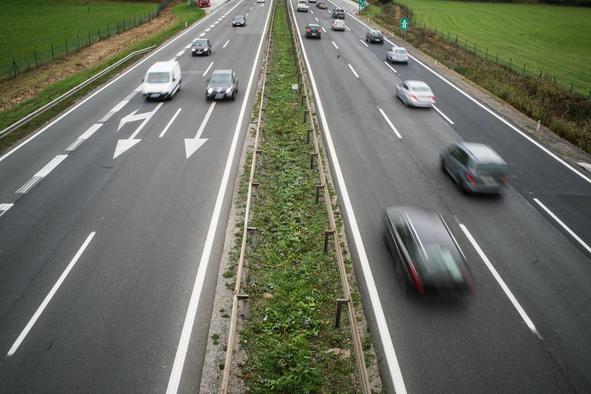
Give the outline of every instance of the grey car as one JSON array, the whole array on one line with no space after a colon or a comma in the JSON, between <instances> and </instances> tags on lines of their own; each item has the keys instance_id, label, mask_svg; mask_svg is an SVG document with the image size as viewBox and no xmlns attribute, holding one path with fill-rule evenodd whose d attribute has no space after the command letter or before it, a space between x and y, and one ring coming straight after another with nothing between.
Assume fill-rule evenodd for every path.
<instances>
[{"instance_id":1,"label":"grey car","mask_svg":"<svg viewBox=\"0 0 591 394\"><path fill-rule=\"evenodd\" d=\"M238 80L234 71L230 69L221 69L219 70L214 70L208 81L208 85L205 92L206 100L222 100L227 98L234 100L238 90Z\"/></svg>"},{"instance_id":2,"label":"grey car","mask_svg":"<svg viewBox=\"0 0 591 394\"><path fill-rule=\"evenodd\" d=\"M460 142L452 144L443 150L440 156L442 170L446 172L464 191L471 193L490 193L494 194L502 192L507 186L508 182L508 165L493 149L486 145L479 143Z\"/></svg>"},{"instance_id":3,"label":"grey car","mask_svg":"<svg viewBox=\"0 0 591 394\"><path fill-rule=\"evenodd\" d=\"M412 81L404 81L400 84L396 86L396 93L398 98L407 106L422 107L432 107L435 102L435 97L432 91L427 84L421 81Z\"/></svg>"},{"instance_id":4,"label":"grey car","mask_svg":"<svg viewBox=\"0 0 591 394\"><path fill-rule=\"evenodd\" d=\"M366 36L365 41L371 44L372 43L376 43L383 44L384 38L383 39L383 34L381 31L377 30L371 30L366 33Z\"/></svg>"}]
</instances>

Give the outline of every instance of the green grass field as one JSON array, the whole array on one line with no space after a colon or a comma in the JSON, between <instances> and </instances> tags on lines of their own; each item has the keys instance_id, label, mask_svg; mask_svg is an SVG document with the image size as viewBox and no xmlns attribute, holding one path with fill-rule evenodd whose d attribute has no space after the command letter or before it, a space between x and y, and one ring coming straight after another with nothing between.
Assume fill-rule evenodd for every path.
<instances>
[{"instance_id":1,"label":"green grass field","mask_svg":"<svg viewBox=\"0 0 591 394\"><path fill-rule=\"evenodd\" d=\"M515 68L521 70L525 63L527 71L538 73L542 71L556 76L556 80L569 87L572 82L576 89L587 96L591 90L591 8L570 7L536 4L517 4L432 0L396 0L406 5L414 12L415 22L435 27L439 31L450 32L452 36L459 35L459 43L466 40L481 49L487 48L495 56L497 51L500 58L508 62L510 58Z\"/></svg>"},{"instance_id":2,"label":"green grass field","mask_svg":"<svg viewBox=\"0 0 591 394\"><path fill-rule=\"evenodd\" d=\"M6 65L11 63L13 56L19 66L27 61L34 63L34 54L36 50L39 63L51 59L51 44L54 44L54 51L56 55L65 53L66 38L70 50L77 47L79 37L82 46L87 43L90 33L93 41L97 41L99 29L105 36L108 25L112 33L117 27L117 23L129 22L133 19L155 10L157 4L152 2L140 2L81 0L2 0L0 7L0 34L3 44L0 48L0 77L5 74Z\"/></svg>"}]
</instances>

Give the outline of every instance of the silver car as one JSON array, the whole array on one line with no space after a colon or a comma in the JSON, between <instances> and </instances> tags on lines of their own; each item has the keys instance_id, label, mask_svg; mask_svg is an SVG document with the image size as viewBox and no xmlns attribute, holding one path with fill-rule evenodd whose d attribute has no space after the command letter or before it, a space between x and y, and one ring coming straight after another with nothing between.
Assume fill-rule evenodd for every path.
<instances>
[{"instance_id":1,"label":"silver car","mask_svg":"<svg viewBox=\"0 0 591 394\"><path fill-rule=\"evenodd\" d=\"M345 31L345 24L344 20L340 19L335 19L332 24L330 28L334 31Z\"/></svg>"},{"instance_id":2,"label":"silver car","mask_svg":"<svg viewBox=\"0 0 591 394\"><path fill-rule=\"evenodd\" d=\"M393 46L390 50L386 52L386 60L393 63L408 63L409 59L409 56L405 48L401 47Z\"/></svg>"},{"instance_id":3,"label":"silver car","mask_svg":"<svg viewBox=\"0 0 591 394\"><path fill-rule=\"evenodd\" d=\"M465 191L471 193L501 193L507 186L508 165L494 150L486 145L479 143L473 143L463 142L452 144L442 151L440 158L442 170L449 174L454 181Z\"/></svg>"},{"instance_id":4,"label":"silver car","mask_svg":"<svg viewBox=\"0 0 591 394\"><path fill-rule=\"evenodd\" d=\"M406 106L423 107L432 107L435 102L435 96L427 84L421 81L403 81L402 83L396 86L396 91L397 97L401 99Z\"/></svg>"}]
</instances>

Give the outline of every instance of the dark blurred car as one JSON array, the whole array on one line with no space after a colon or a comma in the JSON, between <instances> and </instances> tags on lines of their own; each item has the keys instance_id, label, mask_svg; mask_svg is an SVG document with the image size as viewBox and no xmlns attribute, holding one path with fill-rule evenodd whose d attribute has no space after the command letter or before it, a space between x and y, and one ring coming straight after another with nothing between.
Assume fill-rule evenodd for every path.
<instances>
[{"instance_id":1,"label":"dark blurred car","mask_svg":"<svg viewBox=\"0 0 591 394\"><path fill-rule=\"evenodd\" d=\"M508 165L493 149L484 144L476 143L463 142L461 143L454 143L443 150L440 157L441 161L441 168L450 175L453 180L464 190L471 193L500 193L507 187L508 181Z\"/></svg>"},{"instance_id":2,"label":"dark blurred car","mask_svg":"<svg viewBox=\"0 0 591 394\"><path fill-rule=\"evenodd\" d=\"M455 294L472 293L474 289L472 275L466 263L465 257L447 225L441 216L437 213L410 207L391 207L386 209L385 217L386 241L394 258L400 263L405 279L406 286L411 287L420 294L431 292Z\"/></svg>"},{"instance_id":3,"label":"dark blurred car","mask_svg":"<svg viewBox=\"0 0 591 394\"><path fill-rule=\"evenodd\" d=\"M325 1L321 0L318 0L316 3L316 7L320 9L327 9L327 5L326 5Z\"/></svg>"},{"instance_id":4,"label":"dark blurred car","mask_svg":"<svg viewBox=\"0 0 591 394\"><path fill-rule=\"evenodd\" d=\"M366 39L365 37L366 42L371 43L378 43L382 44L384 40L382 32L378 30L371 30L366 33Z\"/></svg>"},{"instance_id":5,"label":"dark blurred car","mask_svg":"<svg viewBox=\"0 0 591 394\"><path fill-rule=\"evenodd\" d=\"M191 44L191 55L193 56L204 55L210 55L212 50L211 44L209 40L210 39L199 38L194 40Z\"/></svg>"},{"instance_id":6,"label":"dark blurred car","mask_svg":"<svg viewBox=\"0 0 591 394\"><path fill-rule=\"evenodd\" d=\"M205 94L206 100L217 100L229 98L229 99L234 100L238 90L238 79L237 79L234 71L230 69L221 69L219 70L214 70L208 81L208 85Z\"/></svg>"},{"instance_id":7,"label":"dark blurred car","mask_svg":"<svg viewBox=\"0 0 591 394\"><path fill-rule=\"evenodd\" d=\"M332 18L337 19L345 19L345 13L344 9L339 8L335 8L332 12Z\"/></svg>"},{"instance_id":8,"label":"dark blurred car","mask_svg":"<svg viewBox=\"0 0 591 394\"><path fill-rule=\"evenodd\" d=\"M232 22L232 27L245 27L246 25L246 18L242 15L237 15L233 17Z\"/></svg>"},{"instance_id":9,"label":"dark blurred car","mask_svg":"<svg viewBox=\"0 0 591 394\"><path fill-rule=\"evenodd\" d=\"M317 24L310 23L306 26L305 37L308 38L316 38L321 39L321 29L319 25Z\"/></svg>"}]
</instances>

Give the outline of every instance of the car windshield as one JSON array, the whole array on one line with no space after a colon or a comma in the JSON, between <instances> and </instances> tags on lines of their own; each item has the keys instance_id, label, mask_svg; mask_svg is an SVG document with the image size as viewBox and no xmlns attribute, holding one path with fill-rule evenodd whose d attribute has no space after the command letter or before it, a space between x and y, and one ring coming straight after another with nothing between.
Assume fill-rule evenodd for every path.
<instances>
[{"instance_id":1,"label":"car windshield","mask_svg":"<svg viewBox=\"0 0 591 394\"><path fill-rule=\"evenodd\" d=\"M169 82L170 78L170 77L169 73L165 72L152 72L147 74L147 82L150 83L165 83Z\"/></svg>"},{"instance_id":2,"label":"car windshield","mask_svg":"<svg viewBox=\"0 0 591 394\"><path fill-rule=\"evenodd\" d=\"M371 35L374 37L379 37L381 36L381 32L373 31L375 32L371 32Z\"/></svg>"},{"instance_id":3,"label":"car windshield","mask_svg":"<svg viewBox=\"0 0 591 394\"><path fill-rule=\"evenodd\" d=\"M196 46L206 46L207 44L207 40L202 39L198 39L198 40L193 41L193 45Z\"/></svg>"},{"instance_id":4,"label":"car windshield","mask_svg":"<svg viewBox=\"0 0 591 394\"><path fill-rule=\"evenodd\" d=\"M213 74L210 81L212 84L221 85L229 85L231 82L231 74L220 73L218 74Z\"/></svg>"},{"instance_id":5,"label":"car windshield","mask_svg":"<svg viewBox=\"0 0 591 394\"><path fill-rule=\"evenodd\" d=\"M427 262L424 267L427 272L431 274L447 273L455 280L461 280L462 275L457 263L451 251L438 244L434 244L430 245L425 245L426 258Z\"/></svg>"},{"instance_id":6,"label":"car windshield","mask_svg":"<svg viewBox=\"0 0 591 394\"><path fill-rule=\"evenodd\" d=\"M244 17L242 16L235 16L234 19L235 20L239 21L244 19Z\"/></svg>"},{"instance_id":7,"label":"car windshield","mask_svg":"<svg viewBox=\"0 0 591 394\"><path fill-rule=\"evenodd\" d=\"M394 52L397 54L406 54L406 50L404 49L396 49Z\"/></svg>"}]
</instances>

